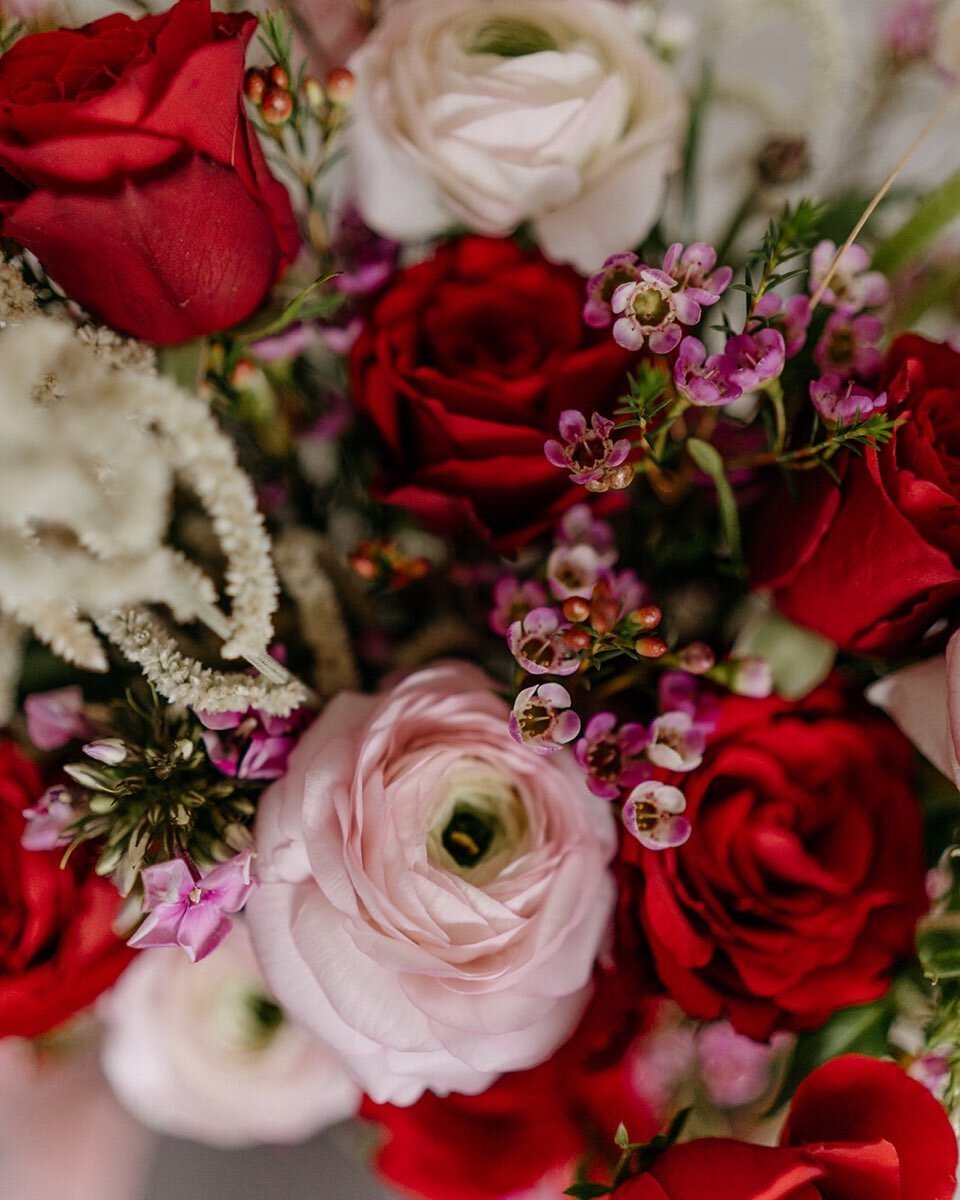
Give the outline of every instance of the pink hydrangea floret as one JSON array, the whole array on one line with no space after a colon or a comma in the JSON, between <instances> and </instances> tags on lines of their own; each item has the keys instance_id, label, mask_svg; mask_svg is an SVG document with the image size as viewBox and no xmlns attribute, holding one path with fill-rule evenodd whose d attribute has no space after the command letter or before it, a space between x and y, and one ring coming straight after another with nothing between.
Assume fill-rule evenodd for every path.
<instances>
[{"instance_id":1,"label":"pink hydrangea floret","mask_svg":"<svg viewBox=\"0 0 960 1200\"><path fill-rule=\"evenodd\" d=\"M255 885L252 875L252 851L248 850L202 874L179 858L145 868L141 873L144 890L143 906L148 915L128 943L135 948L181 947L194 963L211 954L224 939L232 926L231 916L244 906Z\"/></svg>"}]
</instances>

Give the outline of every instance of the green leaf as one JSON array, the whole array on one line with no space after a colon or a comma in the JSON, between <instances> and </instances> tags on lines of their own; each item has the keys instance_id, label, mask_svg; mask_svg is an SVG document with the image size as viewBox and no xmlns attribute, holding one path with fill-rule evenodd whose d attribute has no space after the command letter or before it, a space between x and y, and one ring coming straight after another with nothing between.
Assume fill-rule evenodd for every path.
<instances>
[{"instance_id":1,"label":"green leaf","mask_svg":"<svg viewBox=\"0 0 960 1200\"><path fill-rule=\"evenodd\" d=\"M329 281L334 276L328 275L314 281L294 297L278 315L262 324L253 328L243 327L233 332L238 341L249 343L280 334L295 322L310 320L320 316L329 316L342 304L342 296L338 293L322 298L315 297L316 290Z\"/></svg>"},{"instance_id":2,"label":"green leaf","mask_svg":"<svg viewBox=\"0 0 960 1200\"><path fill-rule=\"evenodd\" d=\"M686 449L695 465L712 479L716 488L721 528L725 539L728 552L733 559L738 560L742 557L739 514L735 496L726 474L724 461L721 454L711 444L696 438L689 438L686 443Z\"/></svg>"},{"instance_id":3,"label":"green leaf","mask_svg":"<svg viewBox=\"0 0 960 1200\"><path fill-rule=\"evenodd\" d=\"M960 170L921 199L910 218L894 233L877 247L873 260L873 267L890 275L907 265L934 237L960 214Z\"/></svg>"},{"instance_id":4,"label":"green leaf","mask_svg":"<svg viewBox=\"0 0 960 1200\"><path fill-rule=\"evenodd\" d=\"M615 1143L619 1148L624 1149L630 1145L630 1139L625 1125L622 1121L617 1128L614 1139Z\"/></svg>"},{"instance_id":5,"label":"green leaf","mask_svg":"<svg viewBox=\"0 0 960 1200\"><path fill-rule=\"evenodd\" d=\"M832 669L837 653L836 645L811 630L796 625L758 597L750 597L741 613L743 622L731 652L734 658L760 657L770 665L775 693L789 700L800 700L826 679Z\"/></svg>"}]
</instances>

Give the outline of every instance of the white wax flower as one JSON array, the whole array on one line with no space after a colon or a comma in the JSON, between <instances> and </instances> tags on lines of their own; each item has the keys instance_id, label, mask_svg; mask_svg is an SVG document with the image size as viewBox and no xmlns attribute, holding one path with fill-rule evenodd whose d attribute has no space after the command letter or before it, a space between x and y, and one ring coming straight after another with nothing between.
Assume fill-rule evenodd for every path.
<instances>
[{"instance_id":1,"label":"white wax flower","mask_svg":"<svg viewBox=\"0 0 960 1200\"><path fill-rule=\"evenodd\" d=\"M360 210L372 229L400 240L427 239L458 223L486 235L505 236L528 219L546 256L590 273L611 253L639 244L656 221L668 176L676 165L686 109L675 75L636 34L627 9L608 0L436 0L406 0L391 7L375 31L349 61L357 81L350 138Z\"/></svg>"},{"instance_id":2,"label":"white wax flower","mask_svg":"<svg viewBox=\"0 0 960 1200\"><path fill-rule=\"evenodd\" d=\"M287 1020L269 996L256 965L245 926L238 922L216 952L194 965L180 950L152 949L141 953L103 1004L108 1026L103 1049L103 1070L123 1104L151 1129L221 1147L302 1141L331 1124L356 1114L361 1092L347 1077L337 1057L327 1046Z\"/></svg>"}]
</instances>

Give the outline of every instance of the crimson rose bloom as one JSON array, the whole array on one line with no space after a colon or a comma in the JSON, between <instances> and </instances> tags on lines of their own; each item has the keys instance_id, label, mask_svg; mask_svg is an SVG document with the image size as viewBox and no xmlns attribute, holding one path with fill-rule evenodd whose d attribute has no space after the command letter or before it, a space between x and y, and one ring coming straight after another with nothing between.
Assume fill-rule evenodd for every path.
<instances>
[{"instance_id":1,"label":"crimson rose bloom","mask_svg":"<svg viewBox=\"0 0 960 1200\"><path fill-rule=\"evenodd\" d=\"M377 489L382 500L410 509L426 526L444 534L477 534L507 553L552 525L563 511L586 494L544 457L544 441L555 436L563 409L607 412L625 388L625 372L634 358L614 344L608 332L589 330L582 322L584 283L576 274L506 240L470 237L441 247L433 258L399 273L377 303L352 355L353 394L380 434L387 467Z\"/></svg>"},{"instance_id":2,"label":"crimson rose bloom","mask_svg":"<svg viewBox=\"0 0 960 1200\"><path fill-rule=\"evenodd\" d=\"M709 741L702 766L681 780L693 833L684 846L651 854L629 838L624 851L640 868L639 915L664 986L689 1015L709 1019L727 1015L739 1031L762 1040L775 1029L804 1030L819 1026L837 1009L881 996L895 960L911 953L915 921L926 909L920 811L912 790L913 750L884 716L848 706L839 689L828 684L798 703L730 697L721 704L719 728Z\"/></svg>"},{"instance_id":3,"label":"crimson rose bloom","mask_svg":"<svg viewBox=\"0 0 960 1200\"><path fill-rule=\"evenodd\" d=\"M119 907L119 897L112 885L94 874L82 855L75 855L66 869L60 869L61 851L33 851L22 849L20 842L25 823L21 812L37 802L43 789L38 769L10 741L0 741L0 996L0 1036L36 1037L84 1008L117 979L132 954L110 927Z\"/></svg>"},{"instance_id":4,"label":"crimson rose bloom","mask_svg":"<svg viewBox=\"0 0 960 1200\"><path fill-rule=\"evenodd\" d=\"M753 563L753 584L773 588L777 605L786 616L820 632L844 648L862 652L884 652L923 632L960 592L960 354L950 347L910 334L896 339L887 361L885 382L891 411L907 418L883 448L845 457L840 488L823 472L806 474L793 496L783 493L778 503L766 507L767 521L758 527Z\"/></svg>"},{"instance_id":5,"label":"crimson rose bloom","mask_svg":"<svg viewBox=\"0 0 960 1200\"><path fill-rule=\"evenodd\" d=\"M287 191L270 175L256 137L244 113L241 91L246 46L257 25L253 15L210 14L209 0L181 0L168 13L136 19L114 14L77 30L61 30L24 37L0 59L0 233L31 250L69 295L113 327L160 344L182 341L235 324L256 309L279 274L297 253L299 240Z\"/></svg>"},{"instance_id":6,"label":"crimson rose bloom","mask_svg":"<svg viewBox=\"0 0 960 1200\"><path fill-rule=\"evenodd\" d=\"M616 1200L774 1200L953 1200L958 1147L945 1111L923 1086L908 1077L895 1064L848 1054L827 1063L808 1077L797 1089L778 1149L718 1138L700 1139L673 1146L660 1156L647 1172L631 1179L615 1191Z\"/></svg>"}]
</instances>

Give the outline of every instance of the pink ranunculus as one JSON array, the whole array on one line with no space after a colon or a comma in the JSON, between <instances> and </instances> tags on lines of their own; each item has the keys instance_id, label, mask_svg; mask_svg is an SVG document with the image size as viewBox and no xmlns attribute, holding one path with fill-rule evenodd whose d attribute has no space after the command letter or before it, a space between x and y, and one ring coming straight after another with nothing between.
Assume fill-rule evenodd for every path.
<instances>
[{"instance_id":1,"label":"pink ranunculus","mask_svg":"<svg viewBox=\"0 0 960 1200\"><path fill-rule=\"evenodd\" d=\"M912 665L889 674L870 687L867 696L872 702L883 708L912 742L941 772L960 786L960 631L950 638L945 654Z\"/></svg>"},{"instance_id":2,"label":"pink ranunculus","mask_svg":"<svg viewBox=\"0 0 960 1200\"><path fill-rule=\"evenodd\" d=\"M479 670L464 663L445 663L417 672L379 696L339 694L302 738L291 758L288 774L268 789L261 802L256 833L261 885L246 908L254 943L270 988L291 1014L334 1046L374 1101L409 1105L426 1089L478 1093L503 1071L527 1068L544 1061L571 1032L589 997L591 970L609 926L615 889L608 864L616 845L614 823L606 803L590 794L572 757L562 751L546 759L532 754L509 735L508 709Z\"/></svg>"},{"instance_id":3,"label":"pink ranunculus","mask_svg":"<svg viewBox=\"0 0 960 1200\"><path fill-rule=\"evenodd\" d=\"M326 1045L286 1019L263 983L244 923L236 923L216 953L195 964L176 949L152 949L140 955L102 1007L106 1028L102 1057L105 1074L126 1108L153 1130L225 1148L261 1143L297 1143L356 1112L362 1096L335 1055Z\"/></svg>"}]
</instances>

